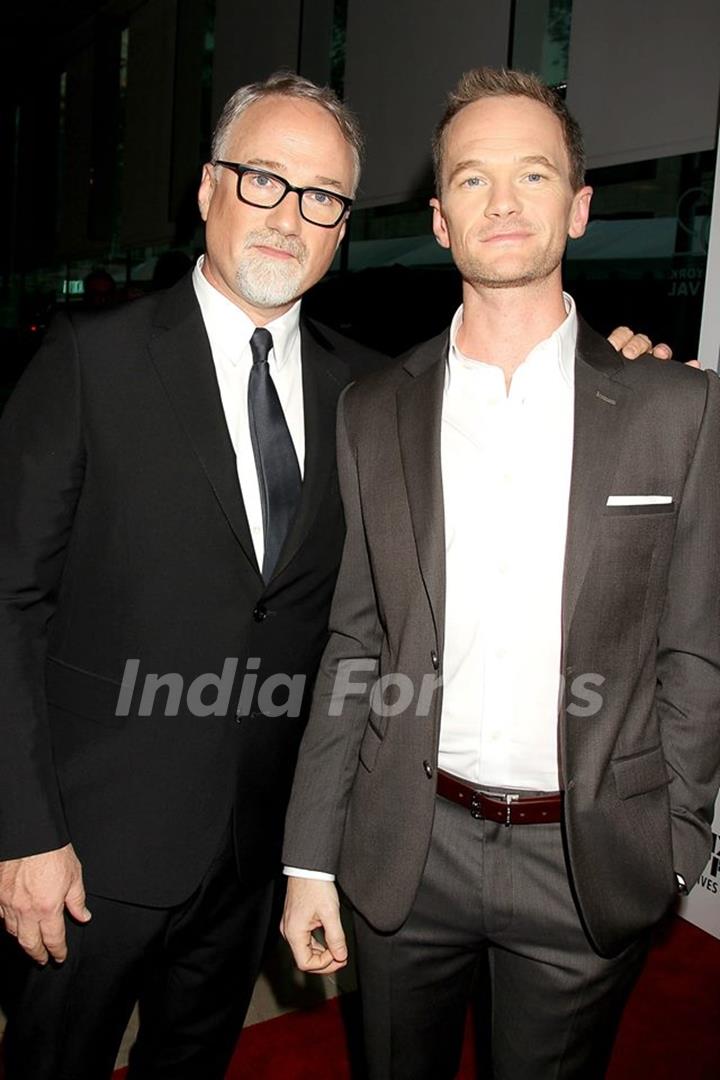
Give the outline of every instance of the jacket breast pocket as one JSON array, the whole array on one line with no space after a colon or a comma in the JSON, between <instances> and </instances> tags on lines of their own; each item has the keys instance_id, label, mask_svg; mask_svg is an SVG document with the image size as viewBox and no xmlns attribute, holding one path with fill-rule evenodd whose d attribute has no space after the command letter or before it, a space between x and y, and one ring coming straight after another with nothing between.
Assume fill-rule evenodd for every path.
<instances>
[{"instance_id":1,"label":"jacket breast pocket","mask_svg":"<svg viewBox=\"0 0 720 1080\"><path fill-rule=\"evenodd\" d=\"M624 758L613 760L612 766L618 798L625 800L668 785L670 779L662 748L658 746L642 753Z\"/></svg>"}]
</instances>

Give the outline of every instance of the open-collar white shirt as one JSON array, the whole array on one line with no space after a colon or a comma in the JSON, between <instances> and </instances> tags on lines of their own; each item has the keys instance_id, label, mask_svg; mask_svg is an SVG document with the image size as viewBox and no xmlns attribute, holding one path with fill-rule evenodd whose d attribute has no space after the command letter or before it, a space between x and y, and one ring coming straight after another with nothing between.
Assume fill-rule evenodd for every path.
<instances>
[{"instance_id":1,"label":"open-collar white shirt","mask_svg":"<svg viewBox=\"0 0 720 1080\"><path fill-rule=\"evenodd\" d=\"M192 280L209 340L226 422L236 457L239 482L258 566L263 566L264 540L261 499L250 433L247 399L249 374L253 364L250 341L256 327L248 315L216 289L202 273L203 255L194 268ZM302 476L304 472L305 438L302 381L301 336L299 323L301 302L299 299L286 313L266 325L273 338L273 348L269 356L269 367L288 426Z\"/></svg>"},{"instance_id":2,"label":"open-collar white shirt","mask_svg":"<svg viewBox=\"0 0 720 1080\"><path fill-rule=\"evenodd\" d=\"M515 372L508 393L502 368L465 357L456 344L463 317L462 306L453 317L442 413L441 443L446 553L446 595L443 694L439 754L439 767L479 785L553 792L559 788L557 739L561 662L561 606L574 425L574 370L577 322L574 301L564 293L567 317L557 330L532 350Z\"/></svg>"}]
</instances>

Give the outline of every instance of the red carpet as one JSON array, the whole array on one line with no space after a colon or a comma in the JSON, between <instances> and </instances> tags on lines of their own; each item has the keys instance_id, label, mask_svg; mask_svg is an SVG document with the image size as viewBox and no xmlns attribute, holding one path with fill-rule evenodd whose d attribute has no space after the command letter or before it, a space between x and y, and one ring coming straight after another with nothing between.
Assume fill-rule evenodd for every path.
<instances>
[{"instance_id":1,"label":"red carpet","mask_svg":"<svg viewBox=\"0 0 720 1080\"><path fill-rule=\"evenodd\" d=\"M651 1077L655 1080L699 1080L718 1075L718 1034L720 1030L720 941L681 919L673 920L663 940L654 948L625 1014L607 1080L635 1080L639 1077ZM297 1012L245 1029L228 1074L230 1080L360 1080L360 1073L350 1063L357 1060L358 1023L356 995L349 995L305 1012ZM459 1080L474 1080L472 1040L468 1038ZM126 1075L126 1069L116 1072L116 1080Z\"/></svg>"},{"instance_id":2,"label":"red carpet","mask_svg":"<svg viewBox=\"0 0 720 1080\"><path fill-rule=\"evenodd\" d=\"M698 1080L718 1075L718 1036L720 1032L720 941L679 918L672 921L665 936L653 950L627 1007L607 1080L635 1080L639 1077L651 1077L655 1080ZM343 1014L353 1043L358 1037L355 995L349 1000L334 1000L309 1012L292 1014L250 1027L243 1034L227 1080L351 1080L359 1080L359 1073L352 1074ZM474 1080L472 1040L468 1038L460 1079Z\"/></svg>"}]
</instances>

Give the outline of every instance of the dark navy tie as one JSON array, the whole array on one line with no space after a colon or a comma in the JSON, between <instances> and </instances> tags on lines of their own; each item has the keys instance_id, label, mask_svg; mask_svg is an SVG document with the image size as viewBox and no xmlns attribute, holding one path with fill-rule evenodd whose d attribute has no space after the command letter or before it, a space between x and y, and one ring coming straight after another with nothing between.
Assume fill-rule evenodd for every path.
<instances>
[{"instance_id":1,"label":"dark navy tie","mask_svg":"<svg viewBox=\"0 0 720 1080\"><path fill-rule=\"evenodd\" d=\"M273 347L272 335L267 329L259 328L254 331L250 342L253 360L248 387L248 410L250 430L261 499L264 536L263 578L267 582L271 577L299 502L302 481L294 447L280 401L269 370L268 357Z\"/></svg>"}]
</instances>

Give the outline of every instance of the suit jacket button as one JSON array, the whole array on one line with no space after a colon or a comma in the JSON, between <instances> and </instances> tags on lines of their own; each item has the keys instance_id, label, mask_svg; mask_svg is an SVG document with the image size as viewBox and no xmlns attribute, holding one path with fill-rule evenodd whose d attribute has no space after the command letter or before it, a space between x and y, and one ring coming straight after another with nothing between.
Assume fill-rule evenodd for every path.
<instances>
[{"instance_id":1,"label":"suit jacket button","mask_svg":"<svg viewBox=\"0 0 720 1080\"><path fill-rule=\"evenodd\" d=\"M267 615L267 610L262 604L258 604L253 611L253 618L256 622L261 623L266 619Z\"/></svg>"},{"instance_id":2,"label":"suit jacket button","mask_svg":"<svg viewBox=\"0 0 720 1080\"><path fill-rule=\"evenodd\" d=\"M433 775L433 768L431 764L427 759L423 763L423 768L427 777L430 779Z\"/></svg>"},{"instance_id":3,"label":"suit jacket button","mask_svg":"<svg viewBox=\"0 0 720 1080\"><path fill-rule=\"evenodd\" d=\"M439 667L439 660L438 653L434 650L432 650L430 655L431 661L433 668L437 671Z\"/></svg>"}]
</instances>

